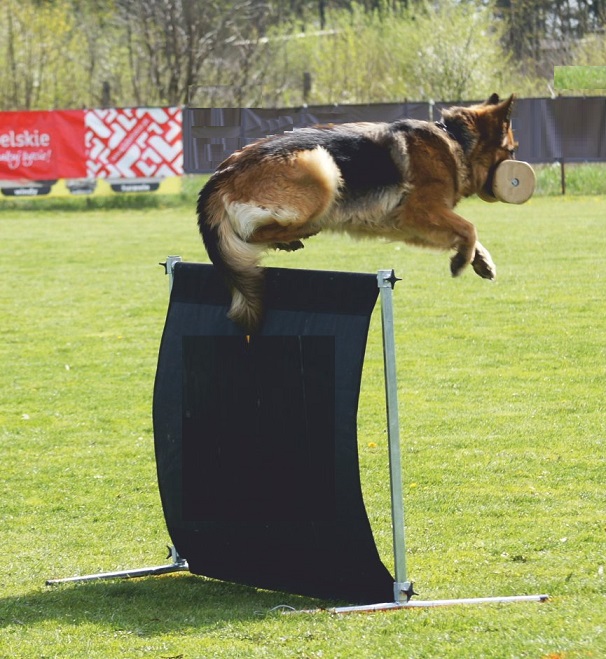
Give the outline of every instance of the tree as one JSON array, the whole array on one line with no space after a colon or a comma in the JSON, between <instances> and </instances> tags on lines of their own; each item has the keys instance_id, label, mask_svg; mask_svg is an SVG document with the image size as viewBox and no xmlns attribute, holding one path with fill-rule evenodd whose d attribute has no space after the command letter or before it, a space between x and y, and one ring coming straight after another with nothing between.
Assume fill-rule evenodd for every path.
<instances>
[{"instance_id":1,"label":"tree","mask_svg":"<svg viewBox=\"0 0 606 659\"><path fill-rule=\"evenodd\" d=\"M82 43L81 65L86 75L85 86L79 90L83 97L81 105L98 106L109 106L112 102L112 96L118 95L123 87L122 78L127 65L124 57L123 38L121 33L116 27L113 19L116 12L115 0L71 0L67 9L72 16Z\"/></svg>"},{"instance_id":2,"label":"tree","mask_svg":"<svg viewBox=\"0 0 606 659\"><path fill-rule=\"evenodd\" d=\"M550 78L553 65L573 61L576 46L604 28L606 0L446 0L437 3L414 0L171 0L5 0L0 5L0 109L23 109L117 105L179 105L188 103L200 106L285 106L312 103L360 103L404 100L479 98L497 89L529 93L536 88L526 81Z\"/></svg>"},{"instance_id":3,"label":"tree","mask_svg":"<svg viewBox=\"0 0 606 659\"><path fill-rule=\"evenodd\" d=\"M414 27L409 36L409 47L414 48L416 56L415 62L408 74L410 87L415 91L414 98L448 100L481 99L500 89L509 89L511 85L511 60L501 45L502 25L495 21L493 7L474 3L449 2L432 7L414 15Z\"/></svg>"},{"instance_id":4,"label":"tree","mask_svg":"<svg viewBox=\"0 0 606 659\"><path fill-rule=\"evenodd\" d=\"M433 6L404 9L383 1L375 11L367 12L362 5L353 5L351 10L329 11L327 17L326 30L319 33L308 27L304 35L291 32L288 39L283 32L273 34L274 44L282 43L282 53L276 52L275 78L266 81L268 90L279 88L283 90L278 105L297 105L302 103L302 84L304 72L309 72L312 79L312 90L309 96L309 103L359 103L404 100L450 100L485 97L497 89L511 89L511 66L500 44L499 22L495 23L492 7L452 1Z\"/></svg>"},{"instance_id":5,"label":"tree","mask_svg":"<svg viewBox=\"0 0 606 659\"><path fill-rule=\"evenodd\" d=\"M124 29L133 91L137 104L182 104L188 102L191 89L215 78L216 69L220 69L227 85L234 85L233 76L240 77L243 71L247 71L251 53L251 46L263 29L268 9L266 5L250 0L236 0L229 2L218 0L207 0L203 3L195 0L117 0L118 20ZM241 44L240 49L234 48L234 44Z\"/></svg>"},{"instance_id":6,"label":"tree","mask_svg":"<svg viewBox=\"0 0 606 659\"><path fill-rule=\"evenodd\" d=\"M82 44L66 0L60 0L50 3L19 2L15 0L7 0L0 15L0 68L4 73L4 84L0 85L0 109L29 109L40 107L70 106L77 102L84 75L79 55Z\"/></svg>"},{"instance_id":7,"label":"tree","mask_svg":"<svg viewBox=\"0 0 606 659\"><path fill-rule=\"evenodd\" d=\"M565 64L570 62L576 43L588 35L602 31L606 20L606 0L496 0L497 16L503 20L506 26L503 42L514 58L542 75L550 75L554 64Z\"/></svg>"}]
</instances>

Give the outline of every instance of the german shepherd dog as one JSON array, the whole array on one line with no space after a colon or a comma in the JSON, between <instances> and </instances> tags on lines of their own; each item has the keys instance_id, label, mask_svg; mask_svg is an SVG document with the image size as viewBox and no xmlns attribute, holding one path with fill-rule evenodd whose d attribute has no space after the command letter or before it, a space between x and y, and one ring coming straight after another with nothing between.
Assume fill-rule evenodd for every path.
<instances>
[{"instance_id":1,"label":"german shepherd dog","mask_svg":"<svg viewBox=\"0 0 606 659\"><path fill-rule=\"evenodd\" d=\"M469 107L452 107L443 111L439 123L405 119L389 123L352 123L305 128L262 139L232 154L218 168L200 193L197 207L199 228L209 257L224 276L233 296L228 316L251 334L259 328L263 313L263 269L258 265L261 254L267 247L293 251L304 247L301 241L323 230L340 231L357 236L377 236L425 247L454 251L450 264L452 276L458 276L469 263L480 277L494 279L497 271L489 253L478 241L475 226L452 211L461 198L477 194L486 201L496 201L492 188L493 172L502 161L513 158L516 146L511 128L511 115L514 95L502 102L495 93L485 103Z\"/></svg>"}]
</instances>

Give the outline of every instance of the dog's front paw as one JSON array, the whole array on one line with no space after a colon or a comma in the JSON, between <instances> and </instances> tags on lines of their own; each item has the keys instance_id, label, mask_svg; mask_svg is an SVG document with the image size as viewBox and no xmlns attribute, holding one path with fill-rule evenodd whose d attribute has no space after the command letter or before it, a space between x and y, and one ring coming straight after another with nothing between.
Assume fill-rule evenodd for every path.
<instances>
[{"instance_id":1,"label":"dog's front paw","mask_svg":"<svg viewBox=\"0 0 606 659\"><path fill-rule=\"evenodd\" d=\"M460 275L462 271L468 263L468 261L462 253L458 252L451 258L450 265L451 273L454 278Z\"/></svg>"},{"instance_id":2,"label":"dog's front paw","mask_svg":"<svg viewBox=\"0 0 606 659\"><path fill-rule=\"evenodd\" d=\"M496 278L496 267L489 252L478 242L476 246L475 256L472 262L472 266L475 272L481 277L486 279L493 280Z\"/></svg>"}]
</instances>

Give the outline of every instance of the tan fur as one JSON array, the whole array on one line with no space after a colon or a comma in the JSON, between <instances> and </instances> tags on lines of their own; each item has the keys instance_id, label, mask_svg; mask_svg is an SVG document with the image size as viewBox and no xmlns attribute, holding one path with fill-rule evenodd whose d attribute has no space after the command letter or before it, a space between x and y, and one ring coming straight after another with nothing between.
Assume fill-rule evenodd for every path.
<instances>
[{"instance_id":1,"label":"tan fur","mask_svg":"<svg viewBox=\"0 0 606 659\"><path fill-rule=\"evenodd\" d=\"M435 124L418 122L419 130L400 131L394 139L387 124L351 124L317 129L363 135L381 148L384 143L401 175L401 182L378 186L367 193L345 197L345 183L341 170L327 149L321 146L295 151L262 152L256 142L229 157L216 172L207 190L203 190L199 204L199 225L212 260L223 269L232 289L233 300L229 315L249 331L254 331L262 319L262 269L258 267L261 252L266 248L299 249L302 240L323 230L341 231L356 235L380 236L419 246L456 251L451 261L451 273L457 277L468 263L483 278L494 279L496 272L490 253L478 242L476 228L452 210L460 199L476 193L488 201L494 201L491 186L491 176L497 164L510 157L514 144L509 122L513 97L501 103L495 101L470 108L453 108L443 113L444 120L451 123L462 136L459 141Z\"/></svg>"}]
</instances>

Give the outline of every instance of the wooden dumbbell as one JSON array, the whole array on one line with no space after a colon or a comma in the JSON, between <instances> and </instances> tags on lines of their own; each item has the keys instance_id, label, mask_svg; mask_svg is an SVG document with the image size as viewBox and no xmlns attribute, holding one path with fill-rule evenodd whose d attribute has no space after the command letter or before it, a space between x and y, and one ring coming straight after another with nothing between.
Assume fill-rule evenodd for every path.
<instances>
[{"instance_id":1,"label":"wooden dumbbell","mask_svg":"<svg viewBox=\"0 0 606 659\"><path fill-rule=\"evenodd\" d=\"M526 162L513 160L505 160L499 164L495 172L493 183L493 192L496 198L502 202L516 204L521 204L527 201L532 195L534 191L536 183L536 177L534 171L530 165Z\"/></svg>"}]
</instances>

